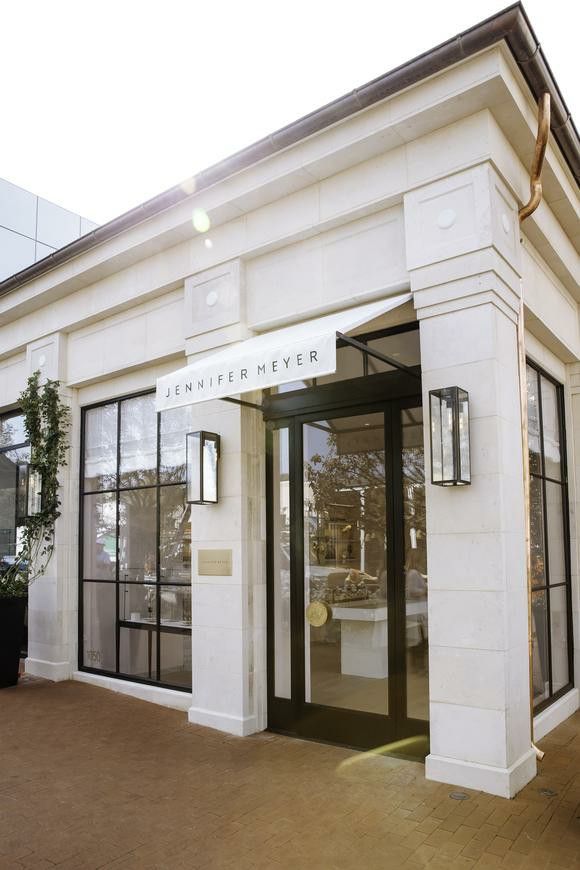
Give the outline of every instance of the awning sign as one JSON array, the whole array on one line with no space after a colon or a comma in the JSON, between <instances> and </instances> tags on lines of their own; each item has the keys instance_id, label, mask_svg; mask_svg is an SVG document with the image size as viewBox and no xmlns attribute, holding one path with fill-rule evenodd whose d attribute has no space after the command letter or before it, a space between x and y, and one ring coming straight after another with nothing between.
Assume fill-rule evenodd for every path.
<instances>
[{"instance_id":1,"label":"awning sign","mask_svg":"<svg viewBox=\"0 0 580 870\"><path fill-rule=\"evenodd\" d=\"M258 335L237 344L231 345L157 380L156 409L161 411L293 382L307 380L336 372L336 340L337 332L346 334L410 300L411 293L400 295L369 303Z\"/></svg>"},{"instance_id":2,"label":"awning sign","mask_svg":"<svg viewBox=\"0 0 580 870\"><path fill-rule=\"evenodd\" d=\"M308 337L284 347L266 348L256 353L254 348L243 347L246 342L239 345L239 355L235 358L224 359L218 353L214 362L211 356L192 365L159 379L157 385L157 411L235 395L241 393L291 382L309 379L331 373L336 370L336 333Z\"/></svg>"}]
</instances>

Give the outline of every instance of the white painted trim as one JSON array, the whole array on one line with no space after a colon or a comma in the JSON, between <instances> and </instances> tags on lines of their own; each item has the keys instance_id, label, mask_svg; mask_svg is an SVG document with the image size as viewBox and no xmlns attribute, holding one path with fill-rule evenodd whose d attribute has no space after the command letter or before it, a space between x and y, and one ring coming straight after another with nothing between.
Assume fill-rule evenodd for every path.
<instances>
[{"instance_id":1,"label":"white painted trim","mask_svg":"<svg viewBox=\"0 0 580 870\"><path fill-rule=\"evenodd\" d=\"M72 679L123 694L162 706L184 711L188 710L191 704L192 694L162 687L132 682L80 671L75 671L72 675Z\"/></svg>"},{"instance_id":2,"label":"white painted trim","mask_svg":"<svg viewBox=\"0 0 580 870\"><path fill-rule=\"evenodd\" d=\"M37 659L29 658L25 659L25 673L55 682L70 680L72 676L72 668L70 662L53 662Z\"/></svg>"},{"instance_id":3,"label":"white painted trim","mask_svg":"<svg viewBox=\"0 0 580 870\"><path fill-rule=\"evenodd\" d=\"M208 710L191 706L188 712L188 719L190 723L199 725L241 737L256 733L261 730L258 726L255 716L243 717L238 717L223 713Z\"/></svg>"},{"instance_id":4,"label":"white painted trim","mask_svg":"<svg viewBox=\"0 0 580 870\"><path fill-rule=\"evenodd\" d=\"M428 755L425 762L425 772L428 779L481 791L506 798L512 798L529 782L536 776L536 754L530 747L510 768L502 768L433 755Z\"/></svg>"},{"instance_id":5,"label":"white painted trim","mask_svg":"<svg viewBox=\"0 0 580 870\"><path fill-rule=\"evenodd\" d=\"M573 688L565 695L534 717L534 741L540 740L577 711L580 706L580 692L578 688Z\"/></svg>"}]
</instances>

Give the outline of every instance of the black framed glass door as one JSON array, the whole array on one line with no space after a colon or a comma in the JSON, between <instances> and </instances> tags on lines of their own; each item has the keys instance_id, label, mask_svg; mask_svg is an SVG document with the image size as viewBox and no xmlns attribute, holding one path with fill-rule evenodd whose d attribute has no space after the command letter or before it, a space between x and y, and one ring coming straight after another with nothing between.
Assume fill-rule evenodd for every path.
<instances>
[{"instance_id":1,"label":"black framed glass door","mask_svg":"<svg viewBox=\"0 0 580 870\"><path fill-rule=\"evenodd\" d=\"M427 600L422 411L419 400L398 399L391 402L277 419L269 439L270 554L269 570L269 725L274 729L366 749L428 733Z\"/></svg>"}]
</instances>

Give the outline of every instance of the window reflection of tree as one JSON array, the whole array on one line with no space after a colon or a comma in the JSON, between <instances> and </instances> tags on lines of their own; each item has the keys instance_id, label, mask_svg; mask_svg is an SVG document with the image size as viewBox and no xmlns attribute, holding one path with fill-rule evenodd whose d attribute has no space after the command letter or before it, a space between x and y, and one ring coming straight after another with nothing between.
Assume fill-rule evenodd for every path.
<instances>
[{"instance_id":1,"label":"window reflection of tree","mask_svg":"<svg viewBox=\"0 0 580 870\"><path fill-rule=\"evenodd\" d=\"M160 532L160 564L161 580L174 580L190 582L191 553L190 506L185 501L185 488L182 484L178 486L165 487L161 488Z\"/></svg>"},{"instance_id":2,"label":"window reflection of tree","mask_svg":"<svg viewBox=\"0 0 580 870\"><path fill-rule=\"evenodd\" d=\"M149 395L126 400L121 403L121 460L120 467L122 487L135 487L156 482L157 446L157 415L155 411L155 396Z\"/></svg>"},{"instance_id":3,"label":"window reflection of tree","mask_svg":"<svg viewBox=\"0 0 580 870\"><path fill-rule=\"evenodd\" d=\"M414 560L416 569L427 574L426 545L426 516L425 491L424 449L420 447L404 447L402 455L403 490L403 504L406 554L410 549L415 552Z\"/></svg>"},{"instance_id":4,"label":"window reflection of tree","mask_svg":"<svg viewBox=\"0 0 580 870\"><path fill-rule=\"evenodd\" d=\"M366 572L376 576L384 566L385 542L385 475L384 450L357 448L356 441L367 434L364 429L355 431L327 432L326 454L314 453L304 464L305 481L312 498L311 504L306 506L312 524L309 530L310 563L320 565L335 563L354 568L359 564L361 538L364 542Z\"/></svg>"},{"instance_id":5,"label":"window reflection of tree","mask_svg":"<svg viewBox=\"0 0 580 870\"><path fill-rule=\"evenodd\" d=\"M121 491L119 497L119 557L120 579L125 579L125 574L131 579L144 581L147 576L156 575L156 534L155 530L156 518L156 488L144 488L131 490Z\"/></svg>"},{"instance_id":6,"label":"window reflection of tree","mask_svg":"<svg viewBox=\"0 0 580 870\"><path fill-rule=\"evenodd\" d=\"M93 488L107 489L115 487L116 473L117 441L117 404L115 403L92 409L86 412L85 433L85 488Z\"/></svg>"}]
</instances>

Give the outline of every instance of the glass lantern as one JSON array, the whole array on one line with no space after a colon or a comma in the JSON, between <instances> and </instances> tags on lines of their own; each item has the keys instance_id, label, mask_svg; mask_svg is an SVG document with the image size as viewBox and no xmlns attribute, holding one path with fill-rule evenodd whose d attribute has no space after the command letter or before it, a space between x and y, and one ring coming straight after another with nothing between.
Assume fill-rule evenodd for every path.
<instances>
[{"instance_id":1,"label":"glass lantern","mask_svg":"<svg viewBox=\"0 0 580 870\"><path fill-rule=\"evenodd\" d=\"M214 504L218 502L218 465L220 445L220 438L219 434L203 431L187 433L186 439L187 453L187 502L191 504Z\"/></svg>"},{"instance_id":2,"label":"glass lantern","mask_svg":"<svg viewBox=\"0 0 580 870\"><path fill-rule=\"evenodd\" d=\"M469 429L469 400L467 391L455 386L430 391L431 479L433 484L443 486L462 486L471 484Z\"/></svg>"}]
</instances>

